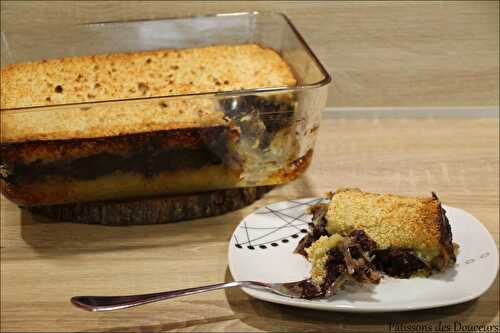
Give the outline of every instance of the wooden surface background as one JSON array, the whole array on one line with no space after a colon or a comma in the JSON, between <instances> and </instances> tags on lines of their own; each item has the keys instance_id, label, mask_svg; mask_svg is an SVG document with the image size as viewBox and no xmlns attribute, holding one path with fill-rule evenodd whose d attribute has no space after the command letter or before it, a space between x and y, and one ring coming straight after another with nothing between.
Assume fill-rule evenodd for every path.
<instances>
[{"instance_id":1,"label":"wooden surface background","mask_svg":"<svg viewBox=\"0 0 500 333\"><path fill-rule=\"evenodd\" d=\"M112 227L58 223L32 217L3 198L1 205L1 330L7 332L32 331L103 332L214 331L335 331L370 332L389 331L389 322L439 323L454 325L455 321L471 325L498 325L499 317L498 279L485 295L474 301L459 305L414 312L390 314L343 314L301 309L268 303L251 298L238 289L206 293L111 313L89 313L70 306L69 297L79 294L120 294L143 293L196 286L231 280L227 264L227 246L233 230L242 218L263 205L291 198L317 196L341 186L355 186L366 190L424 196L434 189L446 205L463 208L478 218L499 242L499 117L481 118L414 118L410 116L397 118L336 118L336 112L326 112L320 130L314 159L310 169L299 180L274 190L252 206L222 216L167 225L124 227Z\"/></svg>"},{"instance_id":2,"label":"wooden surface background","mask_svg":"<svg viewBox=\"0 0 500 333\"><path fill-rule=\"evenodd\" d=\"M268 10L284 12L289 16L334 77L328 105L338 107L407 107L388 116L377 117L377 108L367 119L367 113L325 112L312 166L299 180L274 190L252 206L223 216L160 226L110 227L57 223L33 217L1 197L1 332L38 331L92 332L163 331L389 331L388 321L428 323L499 325L498 281L478 300L445 308L387 315L381 314L347 314L298 309L251 299L238 289L201 294L114 313L87 313L70 306L69 297L78 294L123 294L149 292L209 284L231 279L227 266L227 244L233 230L242 217L267 203L298 197L316 196L341 186L356 186L368 191L388 192L413 195L436 191L445 204L462 208L474 214L499 242L499 130L498 109L489 116L467 109L435 109L436 113L445 110L448 116L422 116L421 106L486 106L499 104L499 2L209 2L19 2L1 1L2 38L12 31L86 22L159 18L218 12Z\"/></svg>"},{"instance_id":3,"label":"wooden surface background","mask_svg":"<svg viewBox=\"0 0 500 333\"><path fill-rule=\"evenodd\" d=\"M275 11L287 14L334 78L334 83L330 88L328 106L344 107L363 106L485 106L499 105L499 1L451 1L437 2L429 1L401 2L364 1L360 2L350 1L337 2L331 1L219 1L190 2L186 1L126 1L122 2L112 1L1 1L1 27L7 39L9 32L30 29L43 29L50 25L61 25L94 22L162 18L222 12L258 11Z\"/></svg>"}]
</instances>

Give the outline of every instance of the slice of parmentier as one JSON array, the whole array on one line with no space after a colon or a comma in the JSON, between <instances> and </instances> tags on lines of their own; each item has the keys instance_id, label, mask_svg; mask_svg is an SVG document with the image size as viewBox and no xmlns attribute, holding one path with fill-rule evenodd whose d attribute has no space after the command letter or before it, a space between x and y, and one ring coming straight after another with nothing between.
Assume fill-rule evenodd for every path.
<instances>
[{"instance_id":1,"label":"slice of parmentier","mask_svg":"<svg viewBox=\"0 0 500 333\"><path fill-rule=\"evenodd\" d=\"M363 192L358 189L340 189L333 194L326 215L326 229L329 234L339 234L345 236L356 229L363 230L378 246L378 251L391 248L412 250L417 257L425 263L431 266L442 266L437 268L442 268L454 260L451 229L440 202L435 194L431 197L417 198L386 194L379 194Z\"/></svg>"}]
</instances>

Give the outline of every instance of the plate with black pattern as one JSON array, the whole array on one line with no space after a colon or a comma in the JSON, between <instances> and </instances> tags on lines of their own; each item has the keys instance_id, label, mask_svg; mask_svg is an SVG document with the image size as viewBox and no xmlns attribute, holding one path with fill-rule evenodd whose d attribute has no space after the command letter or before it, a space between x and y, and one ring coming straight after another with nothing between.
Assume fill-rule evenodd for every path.
<instances>
[{"instance_id":1,"label":"plate with black pattern","mask_svg":"<svg viewBox=\"0 0 500 333\"><path fill-rule=\"evenodd\" d=\"M380 284L374 286L358 285L340 291L334 297L309 300L285 297L262 290L242 288L244 292L257 299L294 306L324 310L354 312L377 312L404 311L438 307L461 303L477 298L489 289L495 279L498 269L498 252L496 244L489 232L475 217L461 209L443 205L450 223L454 240L460 247L456 265L444 272L433 274L430 278L416 277L408 279L383 278ZM319 203L328 201L324 198L306 198L274 203L261 208L244 218L236 228L229 243L228 255L230 272L235 280L246 280L268 282L287 282L301 280L309 276L310 264L301 256L293 252L299 241L306 233L312 216L307 213L307 208Z\"/></svg>"}]
</instances>

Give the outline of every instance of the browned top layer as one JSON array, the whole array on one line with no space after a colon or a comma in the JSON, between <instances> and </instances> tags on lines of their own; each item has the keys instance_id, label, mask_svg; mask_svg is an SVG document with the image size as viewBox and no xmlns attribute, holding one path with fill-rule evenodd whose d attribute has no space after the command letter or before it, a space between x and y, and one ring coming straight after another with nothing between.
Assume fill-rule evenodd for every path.
<instances>
[{"instance_id":1,"label":"browned top layer","mask_svg":"<svg viewBox=\"0 0 500 333\"><path fill-rule=\"evenodd\" d=\"M124 53L57 59L30 63L9 65L1 69L1 100L0 105L2 109L147 97L161 96L295 85L296 81L288 65L274 50L251 44L239 45L220 45L201 48ZM79 106L40 111L2 114L1 141L6 142L18 142L34 140L58 140L70 138L93 138L179 128L217 126L225 123L215 102L207 99L192 99L180 101L143 101L98 105L83 108Z\"/></svg>"},{"instance_id":2,"label":"browned top layer","mask_svg":"<svg viewBox=\"0 0 500 333\"><path fill-rule=\"evenodd\" d=\"M380 249L394 248L415 250L417 256L426 262L430 262L433 258L440 254L443 244L441 240L441 213L439 200L433 197L423 198L416 198L385 194L379 194L363 192L357 189L341 189L336 191L329 205L326 216L327 222L326 229L330 234L339 233L343 236L356 229L364 230L368 236L376 242Z\"/></svg>"}]
</instances>

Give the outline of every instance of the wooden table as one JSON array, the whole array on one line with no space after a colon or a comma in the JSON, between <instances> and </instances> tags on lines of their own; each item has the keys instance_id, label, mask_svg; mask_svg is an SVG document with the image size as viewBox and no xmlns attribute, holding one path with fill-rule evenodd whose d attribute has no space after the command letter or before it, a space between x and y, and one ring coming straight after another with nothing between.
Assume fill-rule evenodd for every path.
<instances>
[{"instance_id":1,"label":"wooden table","mask_svg":"<svg viewBox=\"0 0 500 333\"><path fill-rule=\"evenodd\" d=\"M347 314L307 310L268 303L251 298L238 289L206 293L111 313L91 313L82 311L70 305L69 297L78 294L119 294L142 293L195 286L231 280L227 264L227 246L231 233L242 217L267 203L298 197L316 196L341 186L356 186L365 190L415 195L437 191L444 203L465 209L477 217L488 229L498 243L499 235L499 128L498 109L478 112L464 109L440 112L438 117L427 117L421 112L391 110L367 112L325 111L313 162L307 173L294 182L274 190L250 207L218 217L166 225L127 227L109 227L47 222L34 218L3 198L1 205L1 330L6 332L31 331L101 331L110 332L155 331L389 331L389 322L442 323L450 324L499 325L498 280L479 300L444 308L397 314Z\"/></svg>"}]
</instances>

